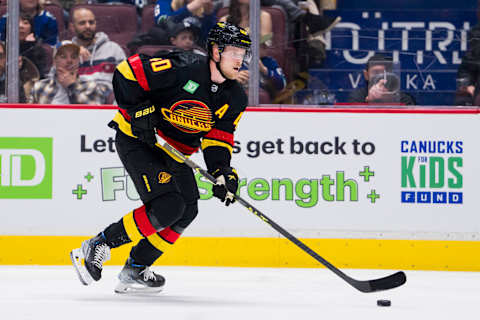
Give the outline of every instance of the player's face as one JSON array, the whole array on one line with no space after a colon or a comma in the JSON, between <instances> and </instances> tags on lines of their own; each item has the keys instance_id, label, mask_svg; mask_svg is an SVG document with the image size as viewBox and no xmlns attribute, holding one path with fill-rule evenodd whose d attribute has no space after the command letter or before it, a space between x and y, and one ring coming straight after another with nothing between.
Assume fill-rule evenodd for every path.
<instances>
[{"instance_id":1,"label":"player's face","mask_svg":"<svg viewBox=\"0 0 480 320\"><path fill-rule=\"evenodd\" d=\"M245 49L232 46L226 46L222 54L221 53L220 67L222 72L228 79L232 80L236 79L246 53Z\"/></svg>"}]
</instances>

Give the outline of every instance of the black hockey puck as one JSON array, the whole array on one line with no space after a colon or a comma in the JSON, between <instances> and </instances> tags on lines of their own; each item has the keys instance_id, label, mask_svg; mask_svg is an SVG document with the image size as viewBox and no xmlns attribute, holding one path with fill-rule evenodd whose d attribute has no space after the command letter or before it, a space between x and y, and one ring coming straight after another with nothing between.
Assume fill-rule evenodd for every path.
<instances>
[{"instance_id":1,"label":"black hockey puck","mask_svg":"<svg viewBox=\"0 0 480 320\"><path fill-rule=\"evenodd\" d=\"M392 306L391 305L391 301L389 300L377 300L377 306L386 307Z\"/></svg>"}]
</instances>

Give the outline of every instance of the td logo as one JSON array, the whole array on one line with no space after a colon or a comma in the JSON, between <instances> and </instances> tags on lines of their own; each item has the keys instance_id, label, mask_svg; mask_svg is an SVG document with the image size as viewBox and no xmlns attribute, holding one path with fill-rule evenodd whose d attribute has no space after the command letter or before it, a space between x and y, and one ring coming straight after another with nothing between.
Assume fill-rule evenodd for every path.
<instances>
[{"instance_id":1,"label":"td logo","mask_svg":"<svg viewBox=\"0 0 480 320\"><path fill-rule=\"evenodd\" d=\"M5 199L52 199L52 138L9 138L0 138L0 198Z\"/></svg>"}]
</instances>

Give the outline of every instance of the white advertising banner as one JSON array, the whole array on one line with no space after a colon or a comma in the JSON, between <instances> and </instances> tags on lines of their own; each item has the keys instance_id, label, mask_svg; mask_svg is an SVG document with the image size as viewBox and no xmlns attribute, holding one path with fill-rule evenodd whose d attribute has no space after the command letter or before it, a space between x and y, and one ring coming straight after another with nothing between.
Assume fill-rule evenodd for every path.
<instances>
[{"instance_id":1,"label":"white advertising banner","mask_svg":"<svg viewBox=\"0 0 480 320\"><path fill-rule=\"evenodd\" d=\"M480 152L477 141L478 115L466 114L277 112L246 112L237 129L232 165L237 168L241 181L240 194L266 215L298 237L317 238L375 238L453 240L479 240L480 224L477 201L480 197L476 184L480 179ZM93 235L141 204L133 184L115 152L115 131L106 126L115 114L115 110L57 109L0 109L0 235ZM198 182L202 198L199 205L200 214L184 235L212 237L267 237L278 236L275 231L238 204L226 208L216 199L212 199L206 180L199 177ZM192 158L203 165L202 154L198 153Z\"/></svg>"}]
</instances>

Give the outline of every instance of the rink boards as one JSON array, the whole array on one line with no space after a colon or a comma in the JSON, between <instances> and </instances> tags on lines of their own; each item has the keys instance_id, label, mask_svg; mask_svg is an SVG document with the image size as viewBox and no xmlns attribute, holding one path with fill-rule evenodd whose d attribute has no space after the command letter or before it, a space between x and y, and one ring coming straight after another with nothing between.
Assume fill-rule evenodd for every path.
<instances>
[{"instance_id":1,"label":"rink boards","mask_svg":"<svg viewBox=\"0 0 480 320\"><path fill-rule=\"evenodd\" d=\"M480 221L477 208L480 154L476 139L479 122L477 109L436 109L404 110L391 107L375 112L359 109L299 109L269 110L253 108L243 116L235 136L235 145L232 165L237 168L241 179L240 195L338 267L443 270L480 270L480 256L471 253L480 249L479 235ZM75 108L26 108L12 106L0 108L0 234L1 264L68 264L68 250L141 204L135 189L115 152L114 131L106 126L115 113L115 109ZM313 267L318 265L314 260L276 233L272 228L239 205L227 208L211 197L211 187L203 177L196 176L201 195L199 216L175 245L158 263L170 265L264 266L275 267ZM128 252L128 247L113 251L112 264L122 264ZM203 165L202 155L198 153L192 158Z\"/></svg>"}]
</instances>

